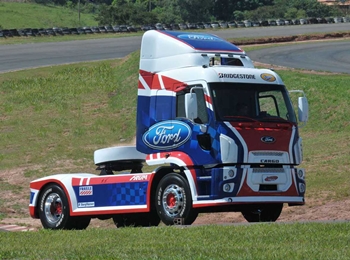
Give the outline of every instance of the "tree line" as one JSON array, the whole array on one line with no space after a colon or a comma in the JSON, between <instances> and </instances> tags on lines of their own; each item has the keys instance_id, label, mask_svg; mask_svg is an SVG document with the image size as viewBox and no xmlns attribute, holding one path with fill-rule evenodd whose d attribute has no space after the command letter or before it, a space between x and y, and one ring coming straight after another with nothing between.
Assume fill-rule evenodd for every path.
<instances>
[{"instance_id":1,"label":"tree line","mask_svg":"<svg viewBox=\"0 0 350 260\"><path fill-rule=\"evenodd\" d=\"M199 22L224 21L256 20L275 19L280 18L289 19L293 19L313 17L325 17L342 15L341 9L337 5L333 6L324 5L315 0L214 0L32 0L37 3L42 4L50 4L66 6L73 9L79 8L80 12L94 13L99 24L132 24L137 25L146 24L165 23L169 24L174 23L188 22L193 23ZM337 0L340 4L343 0Z\"/></svg>"}]
</instances>

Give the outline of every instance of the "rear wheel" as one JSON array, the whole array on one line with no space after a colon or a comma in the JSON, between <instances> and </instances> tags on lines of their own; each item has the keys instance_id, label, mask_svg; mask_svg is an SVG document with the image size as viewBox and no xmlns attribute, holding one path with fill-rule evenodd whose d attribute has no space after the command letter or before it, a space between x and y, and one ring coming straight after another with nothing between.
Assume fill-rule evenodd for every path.
<instances>
[{"instance_id":1,"label":"rear wheel","mask_svg":"<svg viewBox=\"0 0 350 260\"><path fill-rule=\"evenodd\" d=\"M39 206L39 216L42 224L45 229L85 229L89 224L91 219L88 217L71 217L69 214L69 206L67 197L61 187L55 184L52 184L43 189L39 198L40 205Z\"/></svg>"},{"instance_id":2,"label":"rear wheel","mask_svg":"<svg viewBox=\"0 0 350 260\"><path fill-rule=\"evenodd\" d=\"M192 206L192 199L190 189L187 180L180 175L175 173L170 173L163 177L159 183L156 192L156 208L159 216L163 223L167 225L181 224L185 225L189 225L193 223L197 217L198 213Z\"/></svg>"},{"instance_id":3,"label":"rear wheel","mask_svg":"<svg viewBox=\"0 0 350 260\"><path fill-rule=\"evenodd\" d=\"M283 203L279 203L277 204L261 204L248 206L246 209L242 210L242 214L245 219L249 222L275 222L279 217L282 211L283 205Z\"/></svg>"}]
</instances>

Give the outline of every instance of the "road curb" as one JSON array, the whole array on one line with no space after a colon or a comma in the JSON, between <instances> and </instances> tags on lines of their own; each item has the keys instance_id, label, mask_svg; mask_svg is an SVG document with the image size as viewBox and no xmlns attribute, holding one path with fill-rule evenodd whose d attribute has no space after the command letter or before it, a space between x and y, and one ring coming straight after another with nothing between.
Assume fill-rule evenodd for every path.
<instances>
[{"instance_id":1,"label":"road curb","mask_svg":"<svg viewBox=\"0 0 350 260\"><path fill-rule=\"evenodd\" d=\"M32 231L36 230L34 228L30 228L22 226L15 225L9 224L0 224L0 230L3 231L17 232L19 231L23 232L28 231Z\"/></svg>"}]
</instances>

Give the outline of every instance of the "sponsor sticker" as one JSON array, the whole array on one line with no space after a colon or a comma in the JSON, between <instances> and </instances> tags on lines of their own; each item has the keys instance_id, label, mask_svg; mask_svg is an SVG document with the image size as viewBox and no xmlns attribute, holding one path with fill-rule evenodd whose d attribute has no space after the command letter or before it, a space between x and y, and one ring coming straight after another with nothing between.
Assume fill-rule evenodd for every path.
<instances>
[{"instance_id":1,"label":"sponsor sticker","mask_svg":"<svg viewBox=\"0 0 350 260\"><path fill-rule=\"evenodd\" d=\"M247 79L249 80L254 79L254 80L256 79L254 74L241 74L225 73L218 73L219 78L226 78L243 79Z\"/></svg>"},{"instance_id":2,"label":"sponsor sticker","mask_svg":"<svg viewBox=\"0 0 350 260\"><path fill-rule=\"evenodd\" d=\"M93 187L91 186L82 186L80 187L79 188L79 196L89 196L93 195Z\"/></svg>"},{"instance_id":3,"label":"sponsor sticker","mask_svg":"<svg viewBox=\"0 0 350 260\"><path fill-rule=\"evenodd\" d=\"M78 208L83 208L94 207L95 205L95 203L93 202L82 202L78 203Z\"/></svg>"},{"instance_id":4,"label":"sponsor sticker","mask_svg":"<svg viewBox=\"0 0 350 260\"><path fill-rule=\"evenodd\" d=\"M273 182L277 180L278 178L278 176L274 176L276 175L272 176L267 176L264 178L264 182Z\"/></svg>"},{"instance_id":5,"label":"sponsor sticker","mask_svg":"<svg viewBox=\"0 0 350 260\"><path fill-rule=\"evenodd\" d=\"M131 180L129 181L146 181L148 176L145 174L143 175L135 175L129 179Z\"/></svg>"},{"instance_id":6,"label":"sponsor sticker","mask_svg":"<svg viewBox=\"0 0 350 260\"><path fill-rule=\"evenodd\" d=\"M264 80L269 82L273 82L276 81L275 75L274 77L272 74L266 73L264 73L259 76Z\"/></svg>"}]
</instances>

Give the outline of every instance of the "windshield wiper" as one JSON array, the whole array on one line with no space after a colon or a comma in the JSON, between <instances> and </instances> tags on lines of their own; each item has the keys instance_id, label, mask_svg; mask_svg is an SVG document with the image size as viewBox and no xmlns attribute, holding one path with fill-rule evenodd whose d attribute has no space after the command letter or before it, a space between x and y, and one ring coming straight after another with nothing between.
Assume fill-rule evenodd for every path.
<instances>
[{"instance_id":1,"label":"windshield wiper","mask_svg":"<svg viewBox=\"0 0 350 260\"><path fill-rule=\"evenodd\" d=\"M256 122L260 122L260 121L250 117L246 116L238 116L231 115L227 116L222 116L222 118L226 118L241 119L246 119Z\"/></svg>"},{"instance_id":2,"label":"windshield wiper","mask_svg":"<svg viewBox=\"0 0 350 260\"><path fill-rule=\"evenodd\" d=\"M261 120L266 121L281 121L285 123L292 123L292 122L281 117L276 117L268 116L270 117L265 117L261 118Z\"/></svg>"}]
</instances>

